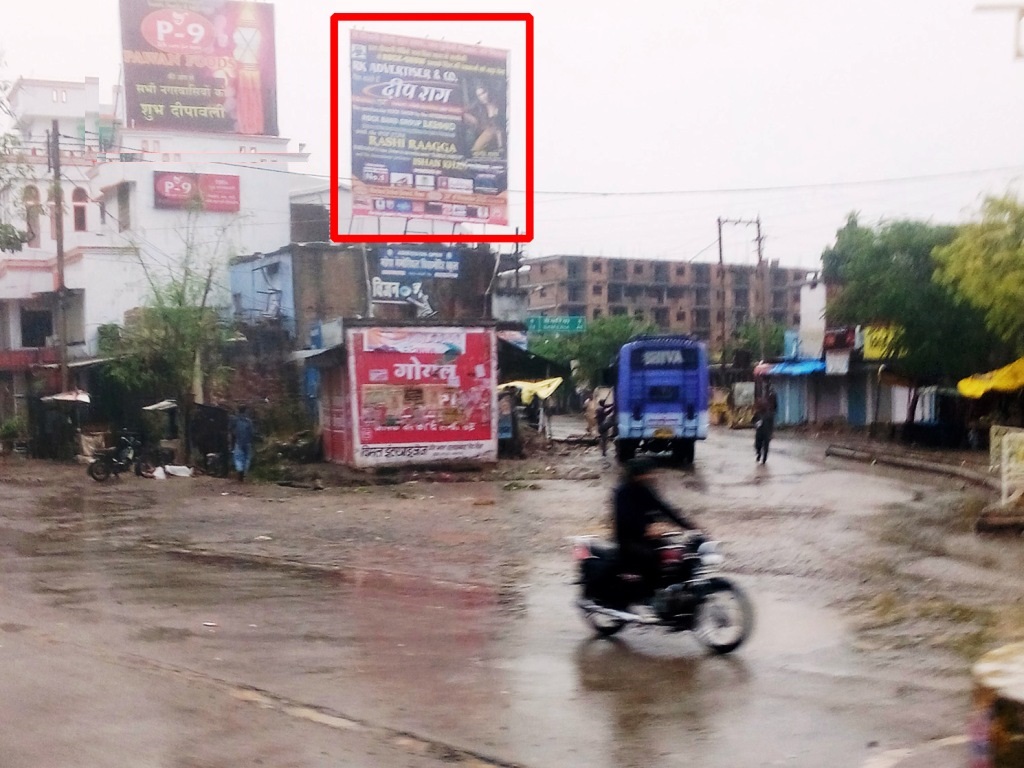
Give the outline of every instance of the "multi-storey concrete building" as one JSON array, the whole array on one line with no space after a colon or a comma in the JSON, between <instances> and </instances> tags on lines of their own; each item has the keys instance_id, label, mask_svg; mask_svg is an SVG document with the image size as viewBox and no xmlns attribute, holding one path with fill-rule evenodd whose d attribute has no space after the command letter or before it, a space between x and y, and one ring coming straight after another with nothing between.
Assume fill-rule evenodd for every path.
<instances>
[{"instance_id":1,"label":"multi-storey concrete building","mask_svg":"<svg viewBox=\"0 0 1024 768\"><path fill-rule=\"evenodd\" d=\"M184 259L191 258L191 269L210 267L211 306L230 306L228 258L242 253L270 252L289 244L290 234L288 161L305 160L305 154L288 152L288 138L149 129L124 126L118 107L101 103L97 79L76 82L18 79L8 94L13 122L7 127L21 139L16 153L0 160L18 164L23 171L0 195L0 223L8 223L29 235L20 253L0 253L0 421L20 412L19 402L28 393L34 369L56 364L63 344L73 367L87 364L97 353L101 327L124 324L126 314L146 304L154 281L179 272ZM59 288L56 220L48 141L55 119L60 133L66 334L64 340L58 319ZM218 185L199 205L179 187L203 182Z\"/></svg>"},{"instance_id":2,"label":"multi-storey concrete building","mask_svg":"<svg viewBox=\"0 0 1024 768\"><path fill-rule=\"evenodd\" d=\"M531 259L525 262L528 272L519 276L520 283L529 290L529 313L536 316L585 316L589 321L606 316L627 315L655 325L666 332L690 334L708 341L713 350L719 350L742 324L760 319L789 326L799 326L800 286L807 276L807 269L784 268L774 261L755 266L679 261L556 255Z\"/></svg>"}]
</instances>

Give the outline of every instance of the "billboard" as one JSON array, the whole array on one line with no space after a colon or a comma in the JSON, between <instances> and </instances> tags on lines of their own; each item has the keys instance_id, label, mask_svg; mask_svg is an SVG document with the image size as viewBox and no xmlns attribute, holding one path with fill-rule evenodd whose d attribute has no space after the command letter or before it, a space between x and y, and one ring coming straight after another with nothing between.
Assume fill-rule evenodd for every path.
<instances>
[{"instance_id":1,"label":"billboard","mask_svg":"<svg viewBox=\"0 0 1024 768\"><path fill-rule=\"evenodd\" d=\"M367 466L466 459L495 461L497 449L495 362L495 338L493 330L481 328L404 328L350 329L346 332L352 413L356 420L353 445L355 465Z\"/></svg>"},{"instance_id":2,"label":"billboard","mask_svg":"<svg viewBox=\"0 0 1024 768\"><path fill-rule=\"evenodd\" d=\"M508 225L508 51L352 29L350 36L352 107L352 180L353 214Z\"/></svg>"},{"instance_id":3,"label":"billboard","mask_svg":"<svg viewBox=\"0 0 1024 768\"><path fill-rule=\"evenodd\" d=\"M240 184L239 177L230 175L164 172L154 172L154 207L160 209L182 210L186 209L213 212L238 212L240 208Z\"/></svg>"},{"instance_id":4,"label":"billboard","mask_svg":"<svg viewBox=\"0 0 1024 768\"><path fill-rule=\"evenodd\" d=\"M392 246L375 249L370 260L374 272L370 282L372 302L382 304L411 304L417 308L417 317L424 318L433 316L437 313L431 303L435 281L458 279L461 255L455 249L433 248L426 246Z\"/></svg>"},{"instance_id":5,"label":"billboard","mask_svg":"<svg viewBox=\"0 0 1024 768\"><path fill-rule=\"evenodd\" d=\"M120 0L125 91L125 123L126 127L193 132L237 133L247 135L278 135L273 5L235 0Z\"/></svg>"}]
</instances>

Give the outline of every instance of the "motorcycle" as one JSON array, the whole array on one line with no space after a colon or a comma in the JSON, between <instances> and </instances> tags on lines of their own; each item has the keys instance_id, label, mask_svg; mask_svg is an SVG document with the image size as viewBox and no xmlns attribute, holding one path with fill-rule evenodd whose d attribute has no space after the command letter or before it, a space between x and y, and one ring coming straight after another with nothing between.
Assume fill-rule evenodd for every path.
<instances>
[{"instance_id":1,"label":"motorcycle","mask_svg":"<svg viewBox=\"0 0 1024 768\"><path fill-rule=\"evenodd\" d=\"M714 653L727 654L737 649L749 636L753 629L754 615L751 601L739 586L716 572L724 561L719 542L705 541L703 537L673 532L663 535L657 548L660 564L658 581L652 594L639 575L625 572L620 567L617 547L603 542L592 536L573 537L573 555L578 564L581 595L576 603L588 624L601 636L611 637L628 625L661 627L673 632L692 631L703 644Z\"/></svg>"},{"instance_id":2,"label":"motorcycle","mask_svg":"<svg viewBox=\"0 0 1024 768\"><path fill-rule=\"evenodd\" d=\"M111 476L132 470L139 476L152 473L153 469L152 462L142 457L141 443L135 436L123 431L119 436L118 443L115 447L102 449L96 452L94 460L87 467L88 475L98 482L103 482Z\"/></svg>"}]
</instances>

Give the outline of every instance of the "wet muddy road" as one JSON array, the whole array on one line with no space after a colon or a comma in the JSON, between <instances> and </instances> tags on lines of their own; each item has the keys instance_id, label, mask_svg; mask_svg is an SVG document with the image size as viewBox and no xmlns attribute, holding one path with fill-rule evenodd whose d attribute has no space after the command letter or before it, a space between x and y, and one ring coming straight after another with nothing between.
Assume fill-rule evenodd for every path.
<instances>
[{"instance_id":1,"label":"wet muddy road","mask_svg":"<svg viewBox=\"0 0 1024 768\"><path fill-rule=\"evenodd\" d=\"M0 560L0 712L4 766L308 766L367 765L671 766L698 755L702 766L961 766L971 646L998 601L1012 602L1021 585L1002 575L1006 596L993 595L988 581L1021 565L1005 543L968 541L956 520L960 486L937 478L825 460L820 445L777 439L767 468L755 467L748 433L720 432L700 448L694 470L664 469L658 480L664 492L727 544L727 568L754 598L758 622L754 637L731 657L710 656L691 635L627 629L616 641L594 640L575 611L568 534L601 531L614 469L592 450L551 456L482 482L421 483L315 493L202 479L92 484L80 468L3 464Z\"/></svg>"}]
</instances>

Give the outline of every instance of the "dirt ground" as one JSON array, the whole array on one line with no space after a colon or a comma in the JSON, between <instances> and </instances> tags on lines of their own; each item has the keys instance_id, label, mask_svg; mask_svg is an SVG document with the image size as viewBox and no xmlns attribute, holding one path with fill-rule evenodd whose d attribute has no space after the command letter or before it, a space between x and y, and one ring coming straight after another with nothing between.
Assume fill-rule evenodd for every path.
<instances>
[{"instance_id":1,"label":"dirt ground","mask_svg":"<svg viewBox=\"0 0 1024 768\"><path fill-rule=\"evenodd\" d=\"M181 557L238 560L269 567L334 572L346 579L421 577L454 584L502 589L512 594L530 558L568 552L567 537L582 532L608 534L606 497L617 476L617 467L591 446L558 442L546 448L536 445L530 459L501 461L496 467L457 471L421 470L362 473L322 464L294 465L270 474L289 478L281 482L240 482L200 476L159 481L126 476L99 484L88 478L82 465L32 461L17 457L0 458L1 483L31 491L36 509L33 532L40 547L100 539L108 547L165 551ZM778 522L793 510L735 509L717 514L712 499L697 514L717 535L744 543L736 558L751 575L822 576L832 603L843 607L857 627L861 647L883 654L932 647L936 669L959 670L986 649L1024 636L1024 548L1019 537L977 536L972 529L983 507L993 501L993 493L960 480L935 476L936 491L884 515L863 521L868 537L859 537L855 552L843 549L844 531L835 530L836 542L799 547L786 531L795 521ZM892 450L892 445L838 434L793 436L799 453L815 456L836 440L858 448ZM986 453L902 452L952 466L986 464ZM683 485L699 492L698 481L683 474ZM802 508L799 518L816 517Z\"/></svg>"},{"instance_id":2,"label":"dirt ground","mask_svg":"<svg viewBox=\"0 0 1024 768\"><path fill-rule=\"evenodd\" d=\"M156 480L128 476L95 484L80 465L0 457L0 487L6 498L0 521L20 555L96 550L166 554L184 560L299 572L361 584L379 583L411 595L434 584L459 593L466 602L495 599L511 617L524 609L533 569L571 578L568 537L578 533L607 533L608 497L619 470L592 445L558 442L524 460L509 460L479 471L407 470L366 475L321 464L265 472L287 483L194 477ZM934 723L933 738L963 732L971 663L990 648L1024 638L1024 550L1020 536L980 536L973 531L978 514L996 497L991 489L957 478L824 458L833 441L868 449L872 444L848 435L779 434L766 472L755 469L745 436L724 432L699 449L695 469L666 468L659 474L664 492L729 547L730 569L749 582L771 585L771 592L840 612L851 631L853 649L865 665L908 681L908 689L923 684L946 693L919 720ZM988 455L919 451L912 455L931 463L984 469ZM878 486L914 488L898 505L880 501L872 478L885 480ZM843 488L828 485L840 466Z\"/></svg>"}]
</instances>

